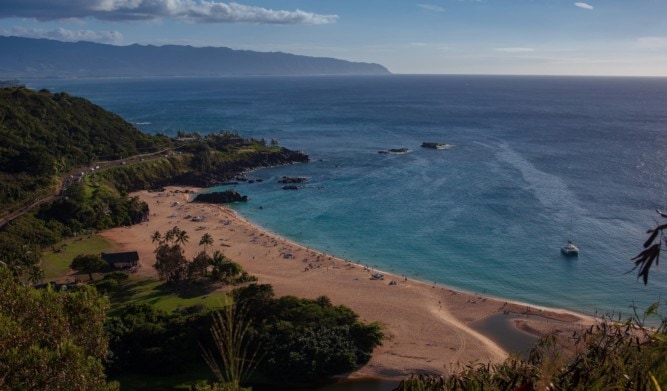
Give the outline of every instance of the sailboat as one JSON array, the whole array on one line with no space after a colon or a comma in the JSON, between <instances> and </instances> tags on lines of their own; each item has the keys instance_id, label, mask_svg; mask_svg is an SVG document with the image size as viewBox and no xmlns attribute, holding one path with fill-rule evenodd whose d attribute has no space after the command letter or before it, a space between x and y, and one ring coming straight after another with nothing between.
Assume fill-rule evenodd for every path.
<instances>
[{"instance_id":1,"label":"sailboat","mask_svg":"<svg viewBox=\"0 0 667 391\"><path fill-rule=\"evenodd\" d=\"M572 223L571 221L570 228L570 236L566 244L561 247L561 253L564 255L569 257L578 256L579 252L579 248L574 244L573 244L571 240L572 228Z\"/></svg>"}]
</instances>

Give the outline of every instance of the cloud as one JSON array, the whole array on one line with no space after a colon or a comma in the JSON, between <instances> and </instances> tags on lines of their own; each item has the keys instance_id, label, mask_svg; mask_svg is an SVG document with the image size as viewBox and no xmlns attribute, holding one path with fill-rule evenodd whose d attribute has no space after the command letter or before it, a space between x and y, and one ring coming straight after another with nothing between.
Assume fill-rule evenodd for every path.
<instances>
[{"instance_id":1,"label":"cloud","mask_svg":"<svg viewBox=\"0 0 667 391\"><path fill-rule=\"evenodd\" d=\"M642 37L638 38L636 44L639 48L643 49L658 50L663 49L667 49L667 37L648 36L650 37Z\"/></svg>"},{"instance_id":2,"label":"cloud","mask_svg":"<svg viewBox=\"0 0 667 391\"><path fill-rule=\"evenodd\" d=\"M0 29L0 35L7 36L15 36L31 38L46 38L55 40L72 42L83 41L114 44L120 44L123 40L123 36L120 32L114 31L100 31L82 30L74 31L61 28L48 30L42 29L29 29L21 27L16 27L9 29Z\"/></svg>"},{"instance_id":3,"label":"cloud","mask_svg":"<svg viewBox=\"0 0 667 391\"><path fill-rule=\"evenodd\" d=\"M578 2L574 3L575 6L580 8L589 10L593 10L594 8L593 6L587 3L583 2Z\"/></svg>"},{"instance_id":4,"label":"cloud","mask_svg":"<svg viewBox=\"0 0 667 391\"><path fill-rule=\"evenodd\" d=\"M430 4L417 4L417 6L425 10L435 12L444 12L447 10L444 8L436 5Z\"/></svg>"},{"instance_id":5,"label":"cloud","mask_svg":"<svg viewBox=\"0 0 667 391\"><path fill-rule=\"evenodd\" d=\"M494 48L494 51L506 53L526 53L533 52L536 50L532 48L520 47L505 47L503 48Z\"/></svg>"},{"instance_id":6,"label":"cloud","mask_svg":"<svg viewBox=\"0 0 667 391\"><path fill-rule=\"evenodd\" d=\"M154 20L170 18L183 20L195 23L249 23L272 24L321 24L336 23L338 15L322 15L304 11L298 9L294 11L274 10L261 7L245 5L233 2L228 3L218 2L214 0L71 0L65 1L43 0L3 0L3 5L0 9L0 19L13 17L34 18L43 21L56 20L72 18L92 18L111 21Z\"/></svg>"}]
</instances>

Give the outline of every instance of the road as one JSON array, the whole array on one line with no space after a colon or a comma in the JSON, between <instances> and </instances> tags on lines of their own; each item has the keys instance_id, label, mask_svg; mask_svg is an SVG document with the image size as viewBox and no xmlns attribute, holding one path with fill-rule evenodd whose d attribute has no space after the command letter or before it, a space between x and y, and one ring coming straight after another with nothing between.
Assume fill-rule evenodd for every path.
<instances>
[{"instance_id":1,"label":"road","mask_svg":"<svg viewBox=\"0 0 667 391\"><path fill-rule=\"evenodd\" d=\"M104 161L96 162L91 165L74 169L60 177L60 183L57 187L57 191L53 194L43 198L38 199L23 207L4 216L0 217L0 227L21 216L38 206L42 204L52 202L61 197L66 187L75 180L81 180L84 176L96 171L115 167L127 164L142 162L141 161L158 159L164 157L169 153L177 150L183 147L185 143L173 148L168 148L160 151L144 154L135 155L127 158L110 161Z\"/></svg>"}]
</instances>

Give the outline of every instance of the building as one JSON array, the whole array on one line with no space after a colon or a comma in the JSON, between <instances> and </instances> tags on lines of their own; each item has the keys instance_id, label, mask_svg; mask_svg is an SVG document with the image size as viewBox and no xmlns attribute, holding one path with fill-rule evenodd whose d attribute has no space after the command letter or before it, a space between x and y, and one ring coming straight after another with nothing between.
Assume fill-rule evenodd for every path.
<instances>
[{"instance_id":1,"label":"building","mask_svg":"<svg viewBox=\"0 0 667 391\"><path fill-rule=\"evenodd\" d=\"M108 253L102 252L100 257L109 264L111 268L120 269L129 269L137 267L139 259L138 251L131 251L129 252Z\"/></svg>"}]
</instances>

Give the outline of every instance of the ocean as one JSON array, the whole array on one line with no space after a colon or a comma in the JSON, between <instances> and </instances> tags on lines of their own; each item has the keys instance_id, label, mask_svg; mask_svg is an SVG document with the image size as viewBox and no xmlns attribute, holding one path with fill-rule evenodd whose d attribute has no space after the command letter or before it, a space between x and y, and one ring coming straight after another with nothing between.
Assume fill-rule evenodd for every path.
<instances>
[{"instance_id":1,"label":"ocean","mask_svg":"<svg viewBox=\"0 0 667 391\"><path fill-rule=\"evenodd\" d=\"M251 197L249 203L233 205L235 210L258 225L304 245L389 272L474 293L484 294L539 306L564 308L590 314L629 317L634 306L641 312L667 293L667 274L654 268L646 287L636 276L631 258L641 251L647 230L661 220L654 210L667 208L667 78L618 78L391 75L387 76L247 77L77 80L27 80L28 87L65 92L88 99L118 114L145 132L173 134L180 130L201 132L236 131L243 136L277 140L285 147L304 151L311 156L311 163L259 170L248 175L263 182L235 186L238 191ZM276 180L282 176L306 176L311 180L299 191L282 190ZM578 258L565 258L559 249L570 237L582 250ZM450 150L433 150L420 147L423 141L454 144ZM413 152L399 155L377 153L390 148L408 148Z\"/></svg>"}]
</instances>

